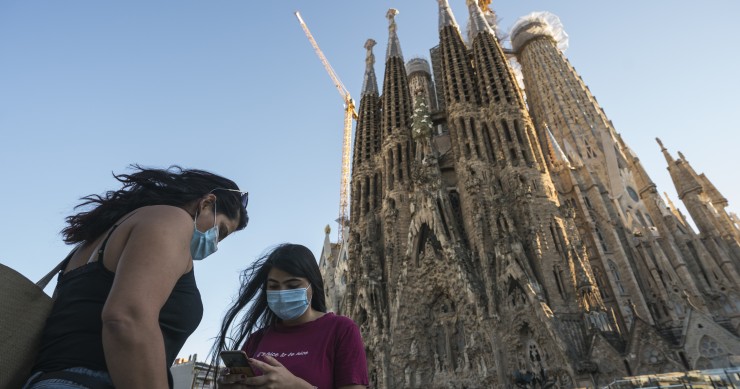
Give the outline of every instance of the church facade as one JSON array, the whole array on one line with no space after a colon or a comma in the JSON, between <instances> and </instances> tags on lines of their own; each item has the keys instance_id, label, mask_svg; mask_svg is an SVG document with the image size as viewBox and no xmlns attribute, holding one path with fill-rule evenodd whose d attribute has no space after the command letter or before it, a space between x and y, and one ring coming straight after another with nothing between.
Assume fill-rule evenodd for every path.
<instances>
[{"instance_id":1,"label":"church facade","mask_svg":"<svg viewBox=\"0 0 740 389\"><path fill-rule=\"evenodd\" d=\"M355 320L363 333L373 388L597 387L624 376L727 367L740 361L740 234L737 217L726 210L727 201L704 174L697 173L681 153L676 158L659 142L676 189L698 230L694 230L680 210L663 198L632 150L626 145L557 44L547 20L534 17L516 24L511 35L511 48L503 49L494 29L495 14L468 0L470 23L466 42L446 0L439 0L439 45L430 50L431 64L422 58L404 62L393 10L389 11L389 33L381 88L374 70L373 40L367 42L366 66L353 152L349 234L334 250L327 243L321 260L330 308ZM513 56L519 64L526 94L521 89L508 59Z\"/></svg>"}]
</instances>

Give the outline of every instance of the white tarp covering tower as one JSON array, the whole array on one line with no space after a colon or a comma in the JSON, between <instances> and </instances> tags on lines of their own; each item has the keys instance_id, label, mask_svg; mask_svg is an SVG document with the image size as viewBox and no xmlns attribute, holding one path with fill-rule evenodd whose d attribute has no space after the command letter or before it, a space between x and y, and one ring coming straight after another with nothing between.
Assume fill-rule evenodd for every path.
<instances>
[{"instance_id":1,"label":"white tarp covering tower","mask_svg":"<svg viewBox=\"0 0 740 389\"><path fill-rule=\"evenodd\" d=\"M532 31L536 31L536 35L547 35L553 38L557 44L558 49L564 52L568 49L569 40L568 36L564 29L559 17L547 11L536 11L520 18L516 21L511 30L510 35L512 38L511 44L514 51L518 51L524 43L533 37ZM528 34L521 34L520 30L526 27L530 29ZM536 29L532 30L531 25L538 25Z\"/></svg>"}]
</instances>

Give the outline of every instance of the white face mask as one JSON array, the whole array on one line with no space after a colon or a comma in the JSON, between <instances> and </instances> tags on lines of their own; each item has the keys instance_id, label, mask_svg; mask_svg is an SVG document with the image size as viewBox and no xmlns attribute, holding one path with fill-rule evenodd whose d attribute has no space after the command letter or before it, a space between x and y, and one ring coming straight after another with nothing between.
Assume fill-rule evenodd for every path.
<instances>
[{"instance_id":1,"label":"white face mask","mask_svg":"<svg viewBox=\"0 0 740 389\"><path fill-rule=\"evenodd\" d=\"M214 201L214 226L204 232L199 231L197 227L197 221L198 213L196 210L196 215L194 219L194 232L190 242L191 255L193 260L201 260L217 251L218 239L218 226L216 220L216 204Z\"/></svg>"}]
</instances>

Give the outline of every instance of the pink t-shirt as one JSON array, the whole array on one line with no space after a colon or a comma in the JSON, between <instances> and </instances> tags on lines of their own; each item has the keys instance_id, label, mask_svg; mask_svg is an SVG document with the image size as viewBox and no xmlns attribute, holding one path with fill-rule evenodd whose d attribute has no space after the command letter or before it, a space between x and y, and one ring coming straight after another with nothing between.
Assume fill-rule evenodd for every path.
<instances>
[{"instance_id":1,"label":"pink t-shirt","mask_svg":"<svg viewBox=\"0 0 740 389\"><path fill-rule=\"evenodd\" d=\"M294 375L321 389L331 389L347 385L368 385L367 363L364 348L358 326L350 319L330 312L313 321L295 326L272 326L258 331L250 336L243 349L251 357L262 360L262 356L266 354L274 357ZM254 342L258 342L255 348Z\"/></svg>"}]
</instances>

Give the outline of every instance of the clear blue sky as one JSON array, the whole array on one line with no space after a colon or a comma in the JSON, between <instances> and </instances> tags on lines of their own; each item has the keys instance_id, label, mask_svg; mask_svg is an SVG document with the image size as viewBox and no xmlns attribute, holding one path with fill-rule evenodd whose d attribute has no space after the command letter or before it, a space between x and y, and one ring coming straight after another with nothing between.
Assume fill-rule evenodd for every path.
<instances>
[{"instance_id":1,"label":"clear blue sky","mask_svg":"<svg viewBox=\"0 0 740 389\"><path fill-rule=\"evenodd\" d=\"M292 13L299 9L321 47L350 92L359 99L367 38L376 39L376 72L381 80L387 37L386 9L398 8L398 31L405 59L424 55L438 43L436 0L299 1L191 0L106 2L6 0L0 3L0 172L2 212L0 260L36 281L68 252L58 234L80 197L118 187L110 172L124 172L131 162L161 168L172 164L210 170L231 178L250 193L250 223L247 229L222 242L219 252L195 267L206 307L204 320L180 353L205 356L223 313L238 287L238 273L270 246L286 241L308 245L318 258L324 237L323 227L338 216L343 111L342 101ZM740 185L736 176L739 133L740 89L737 16L740 12L740 1L596 1L509 0L493 2L505 30L519 17L533 11L548 10L559 16L571 41L566 53L627 143L635 150L660 189L678 201L654 137L659 136L674 155L681 150L698 172L705 172L729 200L731 211L740 205ZM465 0L449 0L460 26L468 24Z\"/></svg>"}]
</instances>

